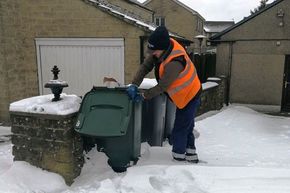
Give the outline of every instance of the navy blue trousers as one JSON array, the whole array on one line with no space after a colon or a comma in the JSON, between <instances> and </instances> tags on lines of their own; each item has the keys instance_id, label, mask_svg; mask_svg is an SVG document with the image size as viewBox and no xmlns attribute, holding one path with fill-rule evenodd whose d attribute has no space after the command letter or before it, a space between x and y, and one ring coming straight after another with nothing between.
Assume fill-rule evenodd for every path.
<instances>
[{"instance_id":1,"label":"navy blue trousers","mask_svg":"<svg viewBox=\"0 0 290 193\"><path fill-rule=\"evenodd\" d=\"M193 129L195 125L195 121L194 120L197 109L199 107L200 103L200 97L197 97L189 102L183 109L176 109L176 113L175 118L174 127L171 134L171 140L173 147L172 152L178 154L184 154L186 153L186 149L196 149L195 144L195 138L193 134Z\"/></svg>"}]
</instances>

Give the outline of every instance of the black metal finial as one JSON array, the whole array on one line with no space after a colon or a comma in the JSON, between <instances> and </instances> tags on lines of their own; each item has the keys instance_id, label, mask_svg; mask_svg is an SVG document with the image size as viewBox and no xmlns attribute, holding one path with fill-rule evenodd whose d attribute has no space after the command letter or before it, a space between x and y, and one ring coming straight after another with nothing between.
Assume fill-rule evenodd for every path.
<instances>
[{"instance_id":1,"label":"black metal finial","mask_svg":"<svg viewBox=\"0 0 290 193\"><path fill-rule=\"evenodd\" d=\"M50 88L53 94L54 94L54 98L52 100L53 102L61 100L60 96L64 87L68 87L68 84L64 81L58 80L58 75L60 71L56 65L55 65L51 71L52 72L54 76L53 80L51 80L47 83L46 83L44 87L46 88Z\"/></svg>"},{"instance_id":2,"label":"black metal finial","mask_svg":"<svg viewBox=\"0 0 290 193\"><path fill-rule=\"evenodd\" d=\"M60 71L56 65L54 65L53 69L50 71L52 72L54 76L53 80L57 80L58 79L58 75Z\"/></svg>"}]
</instances>

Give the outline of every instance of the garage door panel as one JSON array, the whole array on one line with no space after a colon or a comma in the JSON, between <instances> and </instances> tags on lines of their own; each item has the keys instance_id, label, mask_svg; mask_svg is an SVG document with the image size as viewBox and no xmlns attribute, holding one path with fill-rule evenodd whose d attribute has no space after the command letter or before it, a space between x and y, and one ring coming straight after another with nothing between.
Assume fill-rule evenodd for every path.
<instances>
[{"instance_id":1,"label":"garage door panel","mask_svg":"<svg viewBox=\"0 0 290 193\"><path fill-rule=\"evenodd\" d=\"M64 89L64 93L83 95L92 88L92 86L103 86L103 77L108 76L116 78L119 82L124 83L124 41L119 39L107 39L107 46L105 41L96 39L89 41L81 40L77 41L69 39L65 40L65 45L62 45L64 41L51 40L46 39L44 40L39 40L37 44L38 50L38 61L40 84L40 88L41 94L46 94L50 93L49 89L44 88L44 84L53 78L51 70L54 65L57 65L61 71L58 78L68 82L69 87ZM94 44L91 42L94 41Z\"/></svg>"}]
</instances>

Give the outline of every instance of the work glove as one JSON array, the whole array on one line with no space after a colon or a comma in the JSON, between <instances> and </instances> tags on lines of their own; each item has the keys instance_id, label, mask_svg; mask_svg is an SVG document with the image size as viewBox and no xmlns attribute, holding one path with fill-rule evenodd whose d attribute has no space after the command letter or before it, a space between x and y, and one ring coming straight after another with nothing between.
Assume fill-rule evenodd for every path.
<instances>
[{"instance_id":1,"label":"work glove","mask_svg":"<svg viewBox=\"0 0 290 193\"><path fill-rule=\"evenodd\" d=\"M138 91L138 87L136 85L132 84L130 84L126 91L127 91L127 93L129 97L130 100L134 100L137 95Z\"/></svg>"},{"instance_id":2,"label":"work glove","mask_svg":"<svg viewBox=\"0 0 290 193\"><path fill-rule=\"evenodd\" d=\"M136 98L135 96L134 102L139 102L144 101L144 97L141 93L137 93Z\"/></svg>"},{"instance_id":3,"label":"work glove","mask_svg":"<svg viewBox=\"0 0 290 193\"><path fill-rule=\"evenodd\" d=\"M135 102L139 102L144 100L144 98L138 91L138 87L136 85L132 84L127 88L127 93L129 97L129 99L134 101Z\"/></svg>"}]
</instances>

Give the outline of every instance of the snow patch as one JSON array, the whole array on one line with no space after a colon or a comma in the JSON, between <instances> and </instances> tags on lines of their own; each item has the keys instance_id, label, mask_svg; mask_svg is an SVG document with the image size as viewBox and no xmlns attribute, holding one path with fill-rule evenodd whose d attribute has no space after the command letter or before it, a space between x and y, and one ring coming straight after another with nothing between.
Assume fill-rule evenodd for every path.
<instances>
[{"instance_id":1,"label":"snow patch","mask_svg":"<svg viewBox=\"0 0 290 193\"><path fill-rule=\"evenodd\" d=\"M0 192L3 193L11 193L9 192L22 193L31 192L40 193L56 191L65 189L67 187L63 178L57 174L46 171L36 167L32 166L26 162L16 161L8 170L1 174L0 187L1 187Z\"/></svg>"},{"instance_id":2,"label":"snow patch","mask_svg":"<svg viewBox=\"0 0 290 193\"><path fill-rule=\"evenodd\" d=\"M140 161L136 165L131 167L125 172L120 174L114 173L107 163L107 157L103 152L99 152L94 147L85 157L85 163L80 174L70 188L66 186L63 179L59 175L42 170L23 162L13 162L12 149L11 143L0 143L0 193L90 193L113 192L132 193L136 192L149 193L165 192L169 193L184 192L209 193L290 193L290 149L290 118L266 115L245 107L232 105L219 111L210 112L203 115L202 119L198 119L195 129L200 132L200 137L195 141L199 158L207 163L192 164L185 162L172 162L171 151L172 147L165 141L162 147L150 147L147 142L142 144Z\"/></svg>"},{"instance_id":3,"label":"snow patch","mask_svg":"<svg viewBox=\"0 0 290 193\"><path fill-rule=\"evenodd\" d=\"M156 79L144 78L140 86L138 87L141 89L149 89L157 85L158 84Z\"/></svg>"},{"instance_id":4,"label":"snow patch","mask_svg":"<svg viewBox=\"0 0 290 193\"><path fill-rule=\"evenodd\" d=\"M56 102L52 102L50 101L54 98L54 94L47 95L37 96L21 100L10 104L9 111L16 112L37 113L43 114L64 115L72 114L73 113L78 112L80 106L81 100L81 98L75 95L68 95L64 93L61 96L62 100Z\"/></svg>"},{"instance_id":5,"label":"snow patch","mask_svg":"<svg viewBox=\"0 0 290 193\"><path fill-rule=\"evenodd\" d=\"M206 80L209 81L220 81L221 79L217 77L210 77Z\"/></svg>"},{"instance_id":6,"label":"snow patch","mask_svg":"<svg viewBox=\"0 0 290 193\"><path fill-rule=\"evenodd\" d=\"M11 132L11 127L8 127L0 126L0 136L5 136L13 134Z\"/></svg>"},{"instance_id":7,"label":"snow patch","mask_svg":"<svg viewBox=\"0 0 290 193\"><path fill-rule=\"evenodd\" d=\"M204 90L208 90L206 89L212 88L218 86L218 83L214 82L206 82L202 84L202 89Z\"/></svg>"}]
</instances>

